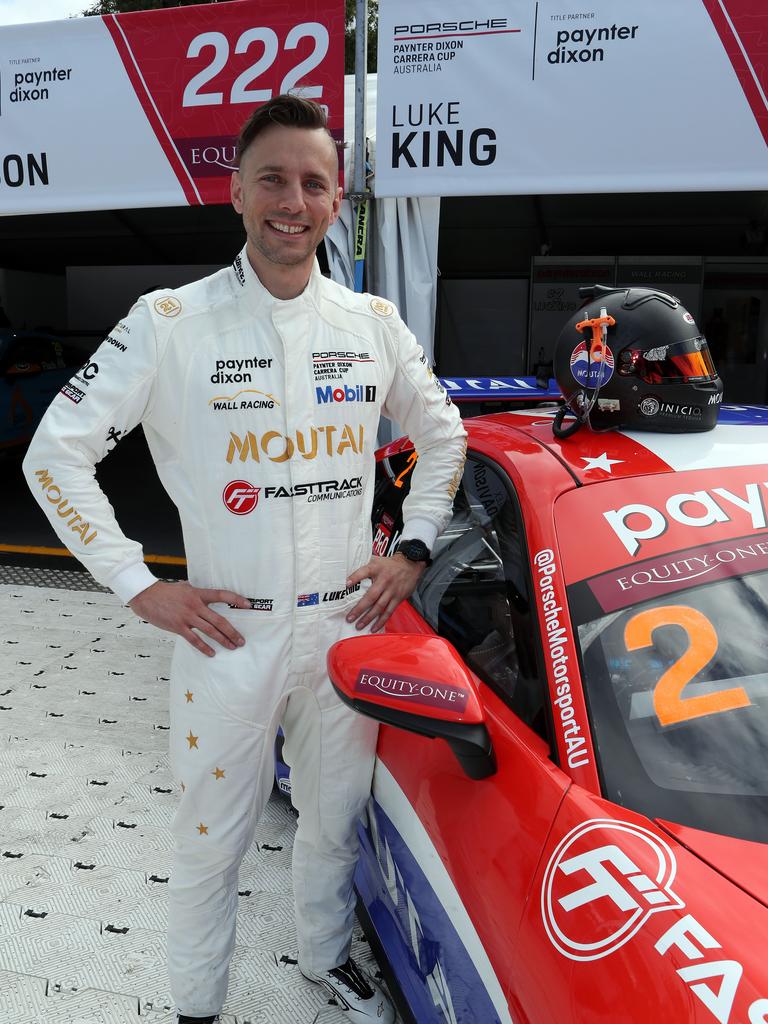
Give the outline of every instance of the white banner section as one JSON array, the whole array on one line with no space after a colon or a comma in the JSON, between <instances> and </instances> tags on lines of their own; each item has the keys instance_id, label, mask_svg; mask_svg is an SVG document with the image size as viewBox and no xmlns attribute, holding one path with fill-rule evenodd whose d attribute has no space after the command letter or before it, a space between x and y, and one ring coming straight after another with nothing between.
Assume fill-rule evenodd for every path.
<instances>
[{"instance_id":1,"label":"white banner section","mask_svg":"<svg viewBox=\"0 0 768 1024\"><path fill-rule=\"evenodd\" d=\"M760 43L768 34L768 8L751 0L602 0L582 5L553 0L484 0L472 5L454 0L381 0L379 17L376 194L380 196L759 189L768 188L768 105L766 101L766 64Z\"/></svg>"}]
</instances>

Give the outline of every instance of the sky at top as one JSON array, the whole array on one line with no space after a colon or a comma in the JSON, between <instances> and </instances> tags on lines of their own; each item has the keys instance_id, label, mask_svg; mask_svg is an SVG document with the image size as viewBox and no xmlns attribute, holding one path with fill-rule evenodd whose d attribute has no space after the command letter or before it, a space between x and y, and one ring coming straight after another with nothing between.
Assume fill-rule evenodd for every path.
<instances>
[{"instance_id":1,"label":"sky at top","mask_svg":"<svg viewBox=\"0 0 768 1024\"><path fill-rule=\"evenodd\" d=\"M66 19L71 16L81 14L84 9L89 6L89 0L0 0L0 27L10 25Z\"/></svg>"}]
</instances>

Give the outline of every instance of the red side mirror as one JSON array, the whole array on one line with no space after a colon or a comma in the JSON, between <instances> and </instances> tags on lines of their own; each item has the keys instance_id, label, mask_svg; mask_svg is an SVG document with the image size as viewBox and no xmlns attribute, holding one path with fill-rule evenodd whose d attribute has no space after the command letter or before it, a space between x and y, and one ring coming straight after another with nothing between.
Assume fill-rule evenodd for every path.
<instances>
[{"instance_id":1,"label":"red side mirror","mask_svg":"<svg viewBox=\"0 0 768 1024\"><path fill-rule=\"evenodd\" d=\"M327 658L328 672L337 693L342 700L357 711L381 721L431 738L442 737L450 744L466 773L473 778L483 778L495 771L495 761L490 738L484 723L484 715L473 677L458 653L449 642L439 637L386 633L342 640L331 646Z\"/></svg>"}]
</instances>

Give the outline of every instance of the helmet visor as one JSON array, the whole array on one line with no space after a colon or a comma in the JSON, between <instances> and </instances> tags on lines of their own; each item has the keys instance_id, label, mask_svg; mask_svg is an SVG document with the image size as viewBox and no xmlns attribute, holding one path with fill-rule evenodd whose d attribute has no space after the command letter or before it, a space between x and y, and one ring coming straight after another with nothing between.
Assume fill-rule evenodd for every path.
<instances>
[{"instance_id":1,"label":"helmet visor","mask_svg":"<svg viewBox=\"0 0 768 1024\"><path fill-rule=\"evenodd\" d=\"M632 351L632 360L634 371L645 382L651 384L679 382L689 382L693 383L713 381L718 377L706 339L702 336L681 342L642 351Z\"/></svg>"}]
</instances>

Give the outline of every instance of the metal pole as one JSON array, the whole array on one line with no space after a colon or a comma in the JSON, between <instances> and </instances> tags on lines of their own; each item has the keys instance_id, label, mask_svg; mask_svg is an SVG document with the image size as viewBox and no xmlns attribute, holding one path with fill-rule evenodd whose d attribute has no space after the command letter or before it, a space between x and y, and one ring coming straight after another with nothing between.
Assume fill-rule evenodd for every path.
<instances>
[{"instance_id":1,"label":"metal pole","mask_svg":"<svg viewBox=\"0 0 768 1024\"><path fill-rule=\"evenodd\" d=\"M354 290L359 293L363 291L366 254L367 248L367 233L368 193L366 183L366 110L368 13L367 8L367 0L356 0L355 49L355 136L352 189L348 196L354 205L355 243L354 248Z\"/></svg>"},{"instance_id":2,"label":"metal pole","mask_svg":"<svg viewBox=\"0 0 768 1024\"><path fill-rule=\"evenodd\" d=\"M368 15L367 8L367 0L356 0L355 49L355 136L352 193L350 198L355 199L366 192L366 107Z\"/></svg>"}]
</instances>

